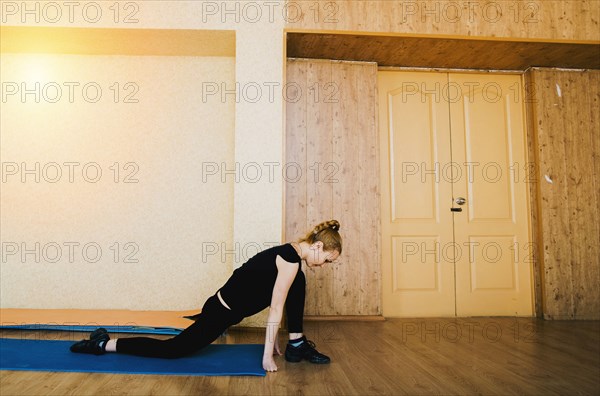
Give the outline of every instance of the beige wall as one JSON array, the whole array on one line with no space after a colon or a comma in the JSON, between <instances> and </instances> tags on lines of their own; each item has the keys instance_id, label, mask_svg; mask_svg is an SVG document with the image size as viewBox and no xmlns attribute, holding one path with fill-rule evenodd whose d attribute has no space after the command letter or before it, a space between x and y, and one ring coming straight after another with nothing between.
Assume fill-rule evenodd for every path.
<instances>
[{"instance_id":1,"label":"beige wall","mask_svg":"<svg viewBox=\"0 0 600 396\"><path fill-rule=\"evenodd\" d=\"M39 151L29 151L28 160L46 161L75 156L82 163L96 161L102 165L107 186L65 185L2 184L2 242L43 241L98 241L108 262L111 241L139 242L138 264L108 264L98 271L97 277L111 277L110 281L96 280L87 273L94 263L2 265L2 307L78 307L82 308L179 309L199 307L205 297L215 292L232 270L259 248L281 242L283 197L281 174L283 148L283 18L265 15L257 19L243 1L229 14L219 1L151 1L119 2L120 9L108 2L83 2L73 10L58 1L62 15L59 20L51 2L36 2L39 10L29 14L21 8L22 2L2 2L2 24L6 26L151 29L190 29L235 30L236 58L216 60L138 57L83 57L71 65L78 74L69 74L68 79L101 80L105 91L109 91L106 80L132 78L147 79L153 90L133 116L126 108L95 105L82 109L71 106L59 111L54 106L44 118L21 113L6 118L4 103L2 120L16 125L27 117L27 133L50 127L54 134L71 133L77 140L65 146L38 144ZM131 161L136 151L140 162L139 183L128 187L108 183L108 161ZM208 81L231 90L233 81L240 83L240 96L210 97L210 105L201 103L201 83ZM2 162L10 160L7 153L20 162L25 135L9 142L8 130L2 127ZM218 162L217 176L208 183L201 183L201 170L196 166L206 158ZM210 263L202 263L202 242L215 243L219 250ZM241 175L236 183L230 174L225 184L220 182L220 173L237 165ZM62 207L61 214L47 213L50 203ZM251 172L256 163L262 174L258 179ZM8 201L22 206L16 212L10 211ZM2 53L2 62L9 62L11 56ZM1 79L6 81L4 64Z\"/></svg>"},{"instance_id":2,"label":"beige wall","mask_svg":"<svg viewBox=\"0 0 600 396\"><path fill-rule=\"evenodd\" d=\"M214 176L202 178L209 165L234 161L234 103L202 98L202 81L225 81L232 86L235 79L235 58L92 56L48 54L3 54L0 64L5 91L2 105L0 154L3 166L1 201L2 246L1 287L2 308L66 308L167 310L193 309L213 291L215 285L228 277L232 264L232 256L222 260L220 254L206 254L222 241L229 243L233 238L233 185ZM38 92L39 98L32 93L22 96L23 88ZM18 93L7 94L18 81ZM67 83L77 83L70 92Z\"/></svg>"}]
</instances>

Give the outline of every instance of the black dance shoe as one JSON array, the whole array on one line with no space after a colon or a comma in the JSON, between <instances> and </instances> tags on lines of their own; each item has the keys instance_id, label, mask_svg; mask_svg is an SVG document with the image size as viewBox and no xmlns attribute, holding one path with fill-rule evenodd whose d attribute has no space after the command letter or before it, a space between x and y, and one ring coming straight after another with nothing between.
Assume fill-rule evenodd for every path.
<instances>
[{"instance_id":1,"label":"black dance shoe","mask_svg":"<svg viewBox=\"0 0 600 396\"><path fill-rule=\"evenodd\" d=\"M82 340L74 344L70 348L71 352L78 353L86 353L90 354L101 355L105 353L106 344L110 338L106 329L102 328L98 328L90 334L89 340Z\"/></svg>"},{"instance_id":2,"label":"black dance shoe","mask_svg":"<svg viewBox=\"0 0 600 396\"><path fill-rule=\"evenodd\" d=\"M285 357L286 361L295 363L300 361L304 359L309 361L315 364L326 364L331 362L329 357L318 352L315 348L315 344L311 341L305 339L304 337L304 342L298 346L295 347L288 343L285 352Z\"/></svg>"}]
</instances>

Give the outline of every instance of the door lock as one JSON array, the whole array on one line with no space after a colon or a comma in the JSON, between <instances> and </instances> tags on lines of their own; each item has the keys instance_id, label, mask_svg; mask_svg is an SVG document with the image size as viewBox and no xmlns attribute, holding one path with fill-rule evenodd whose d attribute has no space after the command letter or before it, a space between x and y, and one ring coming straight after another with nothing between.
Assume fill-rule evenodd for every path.
<instances>
[{"instance_id":1,"label":"door lock","mask_svg":"<svg viewBox=\"0 0 600 396\"><path fill-rule=\"evenodd\" d=\"M458 197L457 199L456 197L455 203L459 205L464 205L466 203L466 199L462 197Z\"/></svg>"}]
</instances>

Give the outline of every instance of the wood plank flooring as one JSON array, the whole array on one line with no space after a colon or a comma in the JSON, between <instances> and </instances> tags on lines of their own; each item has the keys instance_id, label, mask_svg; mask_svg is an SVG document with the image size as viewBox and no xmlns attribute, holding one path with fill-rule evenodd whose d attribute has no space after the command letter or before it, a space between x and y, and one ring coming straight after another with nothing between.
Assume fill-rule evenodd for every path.
<instances>
[{"instance_id":1,"label":"wood plank flooring","mask_svg":"<svg viewBox=\"0 0 600 396\"><path fill-rule=\"evenodd\" d=\"M307 336L315 342L319 350L332 358L332 364L320 366L304 362L296 364L288 363L281 357L275 358L280 370L265 377L200 377L0 371L0 395L219 395L415 395L510 395L514 394L537 395L600 395L600 321L547 321L531 318L443 318L437 319L391 319L381 322L306 322L305 329ZM2 330L0 336L18 338L80 340L84 333L35 331L14 331ZM233 329L217 343L262 343L264 334L256 329Z\"/></svg>"}]
</instances>

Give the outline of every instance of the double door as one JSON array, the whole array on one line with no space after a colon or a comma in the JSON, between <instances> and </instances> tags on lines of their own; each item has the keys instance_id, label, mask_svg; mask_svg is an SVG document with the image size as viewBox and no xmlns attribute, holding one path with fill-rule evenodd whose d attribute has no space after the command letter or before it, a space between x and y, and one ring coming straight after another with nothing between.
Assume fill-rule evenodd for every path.
<instances>
[{"instance_id":1,"label":"double door","mask_svg":"<svg viewBox=\"0 0 600 396\"><path fill-rule=\"evenodd\" d=\"M532 316L532 260L533 246L530 240L528 193L529 167L526 161L526 140L521 76L492 74L380 71L378 76L381 165L382 273L383 315L395 317L469 316Z\"/></svg>"}]
</instances>

